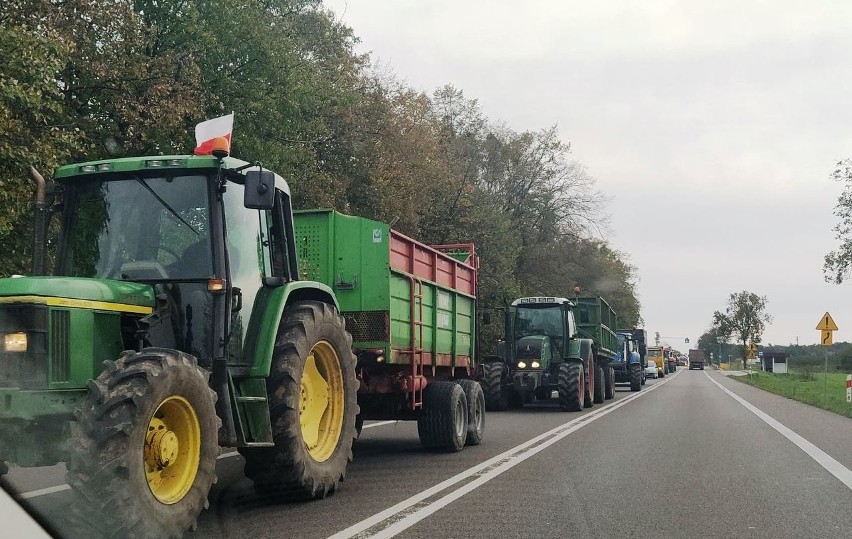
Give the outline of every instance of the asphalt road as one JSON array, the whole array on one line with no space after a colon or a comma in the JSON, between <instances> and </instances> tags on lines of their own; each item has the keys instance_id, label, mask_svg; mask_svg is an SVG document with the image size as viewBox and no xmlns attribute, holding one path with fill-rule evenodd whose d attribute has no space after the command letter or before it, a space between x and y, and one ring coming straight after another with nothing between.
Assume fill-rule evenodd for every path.
<instances>
[{"instance_id":1,"label":"asphalt road","mask_svg":"<svg viewBox=\"0 0 852 539\"><path fill-rule=\"evenodd\" d=\"M521 410L488 414L484 442L455 454L426 453L420 449L415 424L380 422L367 427L358 441L345 484L327 500L286 505L257 495L242 473L242 458L226 452L218 461L219 482L211 493L211 508L203 513L195 537L430 537L852 537L852 420L754 389L713 371L679 371L676 375L650 381L639 394L619 387L616 399L580 413L561 413L554 403L530 405ZM36 512L60 522L71 493L63 484L64 466L32 469L12 468L6 480Z\"/></svg>"}]
</instances>

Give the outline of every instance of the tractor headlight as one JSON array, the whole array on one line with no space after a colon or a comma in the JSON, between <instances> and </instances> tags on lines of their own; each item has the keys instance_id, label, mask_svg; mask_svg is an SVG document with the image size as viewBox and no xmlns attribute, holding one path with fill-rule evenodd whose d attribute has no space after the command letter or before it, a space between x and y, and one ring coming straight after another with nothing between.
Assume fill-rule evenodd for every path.
<instances>
[{"instance_id":1,"label":"tractor headlight","mask_svg":"<svg viewBox=\"0 0 852 539\"><path fill-rule=\"evenodd\" d=\"M3 350L7 352L26 352L28 348L28 338L26 333L19 332L17 333L7 333L3 335Z\"/></svg>"},{"instance_id":2,"label":"tractor headlight","mask_svg":"<svg viewBox=\"0 0 852 539\"><path fill-rule=\"evenodd\" d=\"M540 363L537 361L532 361L531 366L533 369L537 369L540 368Z\"/></svg>"},{"instance_id":3,"label":"tractor headlight","mask_svg":"<svg viewBox=\"0 0 852 539\"><path fill-rule=\"evenodd\" d=\"M519 367L517 368L523 369L527 366L525 362L521 361L522 362L518 362L517 366Z\"/></svg>"}]
</instances>

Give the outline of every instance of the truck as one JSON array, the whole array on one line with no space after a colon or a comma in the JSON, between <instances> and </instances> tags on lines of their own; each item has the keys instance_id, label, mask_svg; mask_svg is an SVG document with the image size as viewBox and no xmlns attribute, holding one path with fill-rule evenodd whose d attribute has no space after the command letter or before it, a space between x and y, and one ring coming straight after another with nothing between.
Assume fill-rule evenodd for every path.
<instances>
[{"instance_id":1,"label":"truck","mask_svg":"<svg viewBox=\"0 0 852 539\"><path fill-rule=\"evenodd\" d=\"M304 278L323 283L334 290L348 329L353 338L352 348L357 358L358 402L360 411L357 422L359 432L364 420L417 420L419 437L423 448L458 452L466 445L480 444L484 433L485 405L483 391L476 379L476 331L478 258L473 244L461 244L428 246L392 229L388 224L366 218L347 215L328 209L303 210L295 213L297 252Z\"/></svg>"},{"instance_id":2,"label":"truck","mask_svg":"<svg viewBox=\"0 0 852 539\"><path fill-rule=\"evenodd\" d=\"M668 367L667 369L669 352L666 347L656 346L647 346L647 359L654 361L657 366L658 376L660 378L664 378L668 371Z\"/></svg>"},{"instance_id":3,"label":"truck","mask_svg":"<svg viewBox=\"0 0 852 539\"><path fill-rule=\"evenodd\" d=\"M699 349L690 349L688 352L689 370L696 369L704 370L705 363L705 359L704 352Z\"/></svg>"},{"instance_id":4,"label":"truck","mask_svg":"<svg viewBox=\"0 0 852 539\"><path fill-rule=\"evenodd\" d=\"M486 409L504 410L511 406L519 407L538 399L549 399L555 390L558 394L559 407L564 411L581 411L614 396L614 385L606 386L608 365L615 356L615 333L595 315L594 307L600 298L576 298L573 302L567 298L542 296L517 298L504 311L504 336L503 355L485 356L480 375L485 396Z\"/></svg>"},{"instance_id":5,"label":"truck","mask_svg":"<svg viewBox=\"0 0 852 539\"><path fill-rule=\"evenodd\" d=\"M211 155L175 155L106 159L61 166L49 181L31 170L36 187L33 275L0 279L0 460L28 467L67 463L66 480L72 490L69 520L85 536L178 537L192 527L207 501L221 447L235 447L245 458L244 471L258 492L282 499L317 499L333 493L345 475L356 435L358 381L352 339L331 286L300 278L289 185L282 177L255 164L230 157L228 140L217 139ZM55 268L48 273L46 247L56 241Z\"/></svg>"},{"instance_id":6,"label":"truck","mask_svg":"<svg viewBox=\"0 0 852 539\"><path fill-rule=\"evenodd\" d=\"M645 382L645 373L640 350L640 343L636 341L634 330L618 330L616 333L617 338L616 353L616 357L610 364L614 371L616 384L628 384L633 392L640 391Z\"/></svg>"}]
</instances>

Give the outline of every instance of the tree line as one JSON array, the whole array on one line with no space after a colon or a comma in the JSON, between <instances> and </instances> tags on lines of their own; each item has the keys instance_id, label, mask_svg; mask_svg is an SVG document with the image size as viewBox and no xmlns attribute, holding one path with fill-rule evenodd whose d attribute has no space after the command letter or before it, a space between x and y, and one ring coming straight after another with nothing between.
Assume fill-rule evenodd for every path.
<instances>
[{"instance_id":1,"label":"tree line","mask_svg":"<svg viewBox=\"0 0 852 539\"><path fill-rule=\"evenodd\" d=\"M374 66L369 55L356 54L357 36L316 0L223 1L157 0L11 0L0 4L0 44L5 56L0 82L0 244L5 255L0 262L0 274L24 273L29 269L32 189L25 179L30 164L48 174L62 163L124 156L183 154L193 147L193 126L201 120L235 111L233 156L259 161L288 179L297 208L326 207L391 223L395 229L427 243L474 242L481 259L480 306L497 307L519 296L536 294L569 295L575 284L608 300L627 327L641 323L636 267L607 241L606 198L554 126L536 131L518 131L485 115L477 101L449 84L429 94L413 90L393 75Z\"/></svg>"}]
</instances>

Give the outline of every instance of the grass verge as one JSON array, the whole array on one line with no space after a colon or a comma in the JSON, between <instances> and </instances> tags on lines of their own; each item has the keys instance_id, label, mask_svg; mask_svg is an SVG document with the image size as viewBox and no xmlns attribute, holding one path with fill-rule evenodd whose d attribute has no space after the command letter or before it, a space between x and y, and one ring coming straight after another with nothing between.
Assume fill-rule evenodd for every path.
<instances>
[{"instance_id":1,"label":"grass verge","mask_svg":"<svg viewBox=\"0 0 852 539\"><path fill-rule=\"evenodd\" d=\"M822 372L792 371L786 374L777 374L760 371L752 371L751 376L744 376L730 377L739 381L767 391L852 418L852 403L846 402L846 373L828 373L827 384Z\"/></svg>"}]
</instances>

